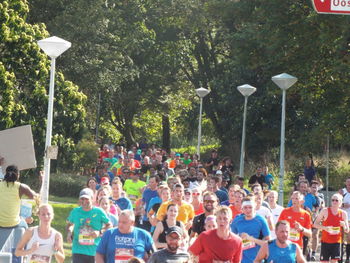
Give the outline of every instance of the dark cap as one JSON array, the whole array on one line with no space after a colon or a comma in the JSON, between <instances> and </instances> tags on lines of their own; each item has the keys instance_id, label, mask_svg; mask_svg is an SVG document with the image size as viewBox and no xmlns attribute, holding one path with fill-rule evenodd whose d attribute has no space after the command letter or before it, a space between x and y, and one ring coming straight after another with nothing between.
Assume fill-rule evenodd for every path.
<instances>
[{"instance_id":1,"label":"dark cap","mask_svg":"<svg viewBox=\"0 0 350 263\"><path fill-rule=\"evenodd\" d=\"M170 235L172 233L176 233L180 236L184 235L183 234L182 230L181 228L177 226L175 226L168 228L168 230L166 231L166 235Z\"/></svg>"}]
</instances>

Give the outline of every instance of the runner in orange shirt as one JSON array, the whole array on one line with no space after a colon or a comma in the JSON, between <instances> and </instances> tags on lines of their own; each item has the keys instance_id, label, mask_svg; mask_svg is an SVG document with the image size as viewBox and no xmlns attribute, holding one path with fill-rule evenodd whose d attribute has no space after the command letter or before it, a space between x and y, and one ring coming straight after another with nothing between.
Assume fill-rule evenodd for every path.
<instances>
[{"instance_id":1,"label":"runner in orange shirt","mask_svg":"<svg viewBox=\"0 0 350 263\"><path fill-rule=\"evenodd\" d=\"M304 196L298 191L294 191L291 197L292 202L292 206L283 210L280 215L278 221L285 220L289 222L291 227L289 239L293 242L298 244L303 249L303 236L311 237L311 216L307 211L303 209Z\"/></svg>"}]
</instances>

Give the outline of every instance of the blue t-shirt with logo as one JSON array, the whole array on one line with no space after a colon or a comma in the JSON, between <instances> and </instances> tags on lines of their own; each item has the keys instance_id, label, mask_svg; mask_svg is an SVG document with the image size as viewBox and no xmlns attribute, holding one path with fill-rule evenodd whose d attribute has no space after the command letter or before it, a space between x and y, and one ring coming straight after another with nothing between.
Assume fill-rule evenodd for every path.
<instances>
[{"instance_id":1,"label":"blue t-shirt with logo","mask_svg":"<svg viewBox=\"0 0 350 263\"><path fill-rule=\"evenodd\" d=\"M242 233L246 233L251 236L257 239L262 239L265 237L270 235L270 231L266 219L259 215L257 215L253 218L249 220L245 219L245 215L243 214L237 216L231 224L231 231L236 234L241 235ZM243 245L243 252L242 263L252 263L254 260L260 248L257 244L246 242L242 239Z\"/></svg>"},{"instance_id":2,"label":"blue t-shirt with logo","mask_svg":"<svg viewBox=\"0 0 350 263\"><path fill-rule=\"evenodd\" d=\"M142 259L146 252L151 252L153 245L153 240L150 234L146 231L137 227L133 227L132 232L127 234L122 234L117 228L113 228L106 231L102 237L100 242L97 248L97 253L104 255L106 262L107 263L127 262L128 258L135 257Z\"/></svg>"}]
</instances>

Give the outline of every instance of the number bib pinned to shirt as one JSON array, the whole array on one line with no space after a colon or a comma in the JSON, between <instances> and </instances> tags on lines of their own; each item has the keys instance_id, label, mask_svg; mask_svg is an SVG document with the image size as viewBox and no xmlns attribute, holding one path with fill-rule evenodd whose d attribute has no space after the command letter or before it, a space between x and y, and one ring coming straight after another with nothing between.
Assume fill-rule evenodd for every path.
<instances>
[{"instance_id":1,"label":"number bib pinned to shirt","mask_svg":"<svg viewBox=\"0 0 350 263\"><path fill-rule=\"evenodd\" d=\"M290 231L289 238L290 241L295 241L293 242L299 241L300 237L300 233L295 229L291 229Z\"/></svg>"},{"instance_id":2,"label":"number bib pinned to shirt","mask_svg":"<svg viewBox=\"0 0 350 263\"><path fill-rule=\"evenodd\" d=\"M29 260L29 263L49 263L50 261L50 257L48 256L33 254L32 254Z\"/></svg>"},{"instance_id":3,"label":"number bib pinned to shirt","mask_svg":"<svg viewBox=\"0 0 350 263\"><path fill-rule=\"evenodd\" d=\"M94 238L90 236L92 229L87 227L84 227L80 229L78 239L80 245L93 245L95 244L95 240Z\"/></svg>"},{"instance_id":4,"label":"number bib pinned to shirt","mask_svg":"<svg viewBox=\"0 0 350 263\"><path fill-rule=\"evenodd\" d=\"M243 239L242 242L242 249L245 250L255 247L255 242L245 239Z\"/></svg>"},{"instance_id":5,"label":"number bib pinned to shirt","mask_svg":"<svg viewBox=\"0 0 350 263\"><path fill-rule=\"evenodd\" d=\"M133 249L121 248L116 248L115 251L115 263L127 263L130 258L134 257L134 251Z\"/></svg>"}]
</instances>

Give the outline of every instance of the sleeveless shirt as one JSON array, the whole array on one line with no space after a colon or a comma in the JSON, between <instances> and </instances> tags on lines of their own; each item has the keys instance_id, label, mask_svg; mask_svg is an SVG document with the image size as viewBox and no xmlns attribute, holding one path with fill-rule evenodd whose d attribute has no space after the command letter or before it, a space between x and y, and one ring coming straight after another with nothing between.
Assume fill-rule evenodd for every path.
<instances>
[{"instance_id":1,"label":"sleeveless shirt","mask_svg":"<svg viewBox=\"0 0 350 263\"><path fill-rule=\"evenodd\" d=\"M330 233L327 231L322 231L322 236L321 241L324 243L340 243L342 238L342 233L340 225L340 221L342 221L342 213L340 210L334 215L332 212L331 208L327 208L328 212L328 214L327 219L323 221L322 225L325 226L331 226L335 229L333 229L334 233Z\"/></svg>"},{"instance_id":2,"label":"sleeveless shirt","mask_svg":"<svg viewBox=\"0 0 350 263\"><path fill-rule=\"evenodd\" d=\"M273 241L269 241L268 245L269 251L269 255L267 261L268 262L272 262L270 261L276 262L291 263L295 263L296 261L296 244L291 242L287 241L289 243L286 248L281 248L277 246L276 241L277 240L271 240Z\"/></svg>"},{"instance_id":3,"label":"sleeveless shirt","mask_svg":"<svg viewBox=\"0 0 350 263\"><path fill-rule=\"evenodd\" d=\"M5 181L1 181L0 184L0 227L13 227L17 226L20 222L20 212L21 200L19 194L20 183L16 182L12 183L12 182L8 183Z\"/></svg>"},{"instance_id":4,"label":"sleeveless shirt","mask_svg":"<svg viewBox=\"0 0 350 263\"><path fill-rule=\"evenodd\" d=\"M166 233L169 228L168 224L167 224L166 220L163 220L162 222L163 228L163 232L159 234L158 241L158 242L162 243L166 243ZM180 221L176 221L176 226L182 227L181 226Z\"/></svg>"},{"instance_id":5,"label":"sleeveless shirt","mask_svg":"<svg viewBox=\"0 0 350 263\"><path fill-rule=\"evenodd\" d=\"M47 239L43 239L39 237L38 231L38 227L34 227L33 230L33 234L27 245L27 248L31 248L34 242L39 242L39 248L30 255L28 255L28 262L43 262L47 263L51 262L51 258L53 254L54 250L55 238L57 231L51 228L51 234L49 238Z\"/></svg>"}]
</instances>

